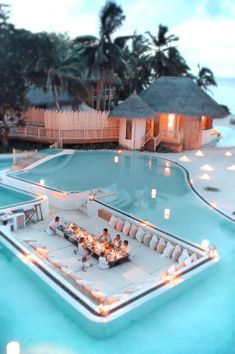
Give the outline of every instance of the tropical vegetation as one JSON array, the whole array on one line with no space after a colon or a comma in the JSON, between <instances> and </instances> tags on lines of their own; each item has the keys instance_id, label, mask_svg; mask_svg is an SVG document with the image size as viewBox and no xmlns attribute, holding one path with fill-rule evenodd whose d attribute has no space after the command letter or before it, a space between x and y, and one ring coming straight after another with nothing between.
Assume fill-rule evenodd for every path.
<instances>
[{"instance_id":1,"label":"tropical vegetation","mask_svg":"<svg viewBox=\"0 0 235 354\"><path fill-rule=\"evenodd\" d=\"M217 85L213 73L209 68L199 66L198 74L194 75L177 47L179 38L169 32L168 27L160 24L155 34L148 32L142 34L134 33L127 36L115 37L115 33L122 25L125 19L122 8L113 2L109 2L101 9L100 18L99 37L91 35L81 36L72 39L66 34L41 32L43 33L32 33L23 29L17 29L9 21L9 6L0 3L0 75L1 79L0 94L0 132L2 139L7 130L6 121L6 116L17 123L21 124L21 114L27 107L27 92L34 87L52 93L55 109L61 110L60 97L64 92L68 93L79 102L84 101L98 110L110 109L114 103L127 97L134 91L139 92L161 76L191 76L199 86L206 90L211 85Z\"/></svg>"}]
</instances>

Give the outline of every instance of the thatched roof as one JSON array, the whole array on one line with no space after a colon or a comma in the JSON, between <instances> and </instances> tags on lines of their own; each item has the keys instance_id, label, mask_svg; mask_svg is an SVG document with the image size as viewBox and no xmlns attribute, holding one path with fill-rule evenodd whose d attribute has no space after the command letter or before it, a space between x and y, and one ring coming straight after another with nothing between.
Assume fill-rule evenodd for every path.
<instances>
[{"instance_id":1,"label":"thatched roof","mask_svg":"<svg viewBox=\"0 0 235 354\"><path fill-rule=\"evenodd\" d=\"M140 97L157 113L174 113L189 116L203 116L201 115L211 116L215 118L226 116L227 114L214 99L210 96L202 89L195 84L191 78L181 77L161 77L145 90L140 93Z\"/></svg>"},{"instance_id":2,"label":"thatched roof","mask_svg":"<svg viewBox=\"0 0 235 354\"><path fill-rule=\"evenodd\" d=\"M42 106L48 107L53 107L55 106L52 93L52 90L50 90L44 91L43 89L36 87L30 87L28 92L27 95L27 99L29 102L31 106L39 107ZM58 101L60 105L68 105L77 104L79 103L78 99L77 99L68 93L64 92L58 96Z\"/></svg>"},{"instance_id":3,"label":"thatched roof","mask_svg":"<svg viewBox=\"0 0 235 354\"><path fill-rule=\"evenodd\" d=\"M122 118L133 119L144 118L142 119L150 118L156 116L154 112L138 95L134 93L112 110L109 115L110 118Z\"/></svg>"}]
</instances>

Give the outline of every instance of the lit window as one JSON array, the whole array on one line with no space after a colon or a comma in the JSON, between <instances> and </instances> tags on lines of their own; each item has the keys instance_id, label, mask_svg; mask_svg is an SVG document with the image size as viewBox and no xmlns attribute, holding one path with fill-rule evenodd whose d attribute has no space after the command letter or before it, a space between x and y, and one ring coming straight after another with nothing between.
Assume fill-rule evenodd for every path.
<instances>
[{"instance_id":1,"label":"lit window","mask_svg":"<svg viewBox=\"0 0 235 354\"><path fill-rule=\"evenodd\" d=\"M206 129L206 117L203 115L201 119L202 124L202 128L203 130Z\"/></svg>"},{"instance_id":2,"label":"lit window","mask_svg":"<svg viewBox=\"0 0 235 354\"><path fill-rule=\"evenodd\" d=\"M169 130L173 130L174 129L175 121L175 114L169 114L168 117L168 128Z\"/></svg>"}]
</instances>

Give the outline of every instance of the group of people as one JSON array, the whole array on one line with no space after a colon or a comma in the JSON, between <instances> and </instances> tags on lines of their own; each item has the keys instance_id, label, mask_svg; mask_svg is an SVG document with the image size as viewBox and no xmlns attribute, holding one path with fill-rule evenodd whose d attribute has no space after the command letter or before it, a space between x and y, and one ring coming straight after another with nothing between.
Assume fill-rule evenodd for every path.
<instances>
[{"instance_id":1,"label":"group of people","mask_svg":"<svg viewBox=\"0 0 235 354\"><path fill-rule=\"evenodd\" d=\"M104 251L100 252L99 261L99 266L101 269L105 269L109 268L109 262L112 261L115 253L119 253L123 256L129 255L130 253L128 240L124 240L123 243L120 236L118 233L115 237L112 242L107 228L104 228L101 235L96 239L100 243L104 245ZM80 237L77 250L74 250L74 253L78 255L81 263L81 268L84 272L85 270L93 265L89 262L89 258L94 254L87 247L85 237ZM54 220L51 221L45 231L49 235L55 235L57 228L61 223L60 219L57 215Z\"/></svg>"},{"instance_id":2,"label":"group of people","mask_svg":"<svg viewBox=\"0 0 235 354\"><path fill-rule=\"evenodd\" d=\"M99 268L104 269L109 268L109 262L113 260L113 253L118 252L123 256L129 255L129 245L128 240L124 240L122 244L121 238L119 234L116 235L112 242L107 228L104 228L101 234L98 238L98 242L102 243L105 247L105 251L100 252L100 255L98 261ZM79 241L78 249L73 251L75 252L73 253L78 254L81 264L81 268L84 272L85 270L93 265L89 262L89 258L94 254L87 248L85 238L81 237Z\"/></svg>"}]
</instances>

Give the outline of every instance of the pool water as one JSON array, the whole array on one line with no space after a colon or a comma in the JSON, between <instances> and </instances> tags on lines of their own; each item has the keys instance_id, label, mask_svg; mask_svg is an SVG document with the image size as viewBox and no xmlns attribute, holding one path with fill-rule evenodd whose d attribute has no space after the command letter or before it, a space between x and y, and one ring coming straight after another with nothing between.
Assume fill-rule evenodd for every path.
<instances>
[{"instance_id":1,"label":"pool water","mask_svg":"<svg viewBox=\"0 0 235 354\"><path fill-rule=\"evenodd\" d=\"M35 196L23 192L17 189L0 184L0 209L1 209L22 204L25 203L35 200Z\"/></svg>"},{"instance_id":2,"label":"pool water","mask_svg":"<svg viewBox=\"0 0 235 354\"><path fill-rule=\"evenodd\" d=\"M0 161L0 170L4 169L9 168L12 166L13 160L12 158L2 158L1 156Z\"/></svg>"},{"instance_id":3,"label":"pool water","mask_svg":"<svg viewBox=\"0 0 235 354\"><path fill-rule=\"evenodd\" d=\"M55 182L55 175L65 179L62 183L66 185L66 179L70 189L74 177L71 172L76 173L77 185L81 189L104 187L115 190L125 190L126 197L122 200L118 196L109 201L124 207L125 210L160 225L166 230L172 231L187 239L199 242L205 237L216 244L222 260L214 267L178 287L174 291L174 298L169 299L168 303L145 315L138 321L133 321L127 329L121 330L107 339L96 339L82 331L85 323L38 278L33 274L2 245L0 252L0 281L1 285L0 300L0 352L3 352L7 342L14 339L21 342L23 354L44 354L117 354L121 353L140 354L185 354L192 353L211 354L222 353L231 354L235 353L234 339L235 333L235 283L233 279L235 271L235 224L205 205L188 187L183 172L172 166L170 176L166 176L163 161L152 159L151 164L147 156L134 154L119 155L121 164L113 164L114 153L110 153L103 159L96 153L81 153L83 163L75 164L79 156L72 157L68 168L66 160L58 160L54 165L56 171L48 171L48 164L41 178L53 178L51 183ZM163 207L171 207L171 217L167 221L163 217ZM150 198L151 188L157 188L157 199ZM163 169L163 173L159 175L158 171ZM156 308L159 303L156 298Z\"/></svg>"}]
</instances>

